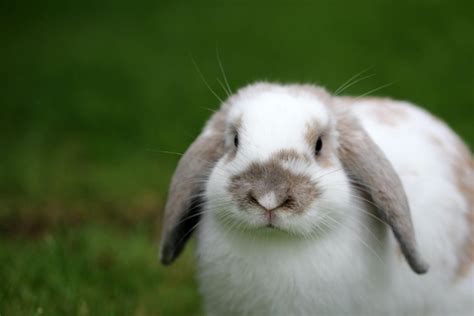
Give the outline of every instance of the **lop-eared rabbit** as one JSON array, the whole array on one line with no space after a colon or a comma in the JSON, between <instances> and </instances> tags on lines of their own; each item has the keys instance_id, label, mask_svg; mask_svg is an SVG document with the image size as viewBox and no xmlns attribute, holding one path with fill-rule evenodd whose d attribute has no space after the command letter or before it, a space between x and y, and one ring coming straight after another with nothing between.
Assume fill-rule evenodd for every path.
<instances>
[{"instance_id":1,"label":"lop-eared rabbit","mask_svg":"<svg viewBox=\"0 0 474 316\"><path fill-rule=\"evenodd\" d=\"M311 85L256 83L243 88L225 101L181 159L173 177L166 206L161 247L161 260L165 265L174 262L194 230L197 236L198 279L207 314L216 315L474 315L474 166L471 152L458 136L444 123L420 108L409 103L379 98L354 98L333 96L321 88Z\"/></svg>"}]
</instances>

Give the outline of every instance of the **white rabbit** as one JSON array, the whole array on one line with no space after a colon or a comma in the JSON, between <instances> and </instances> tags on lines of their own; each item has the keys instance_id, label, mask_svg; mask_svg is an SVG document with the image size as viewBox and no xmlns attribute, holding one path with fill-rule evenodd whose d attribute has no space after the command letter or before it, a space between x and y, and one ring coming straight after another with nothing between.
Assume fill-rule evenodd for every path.
<instances>
[{"instance_id":1,"label":"white rabbit","mask_svg":"<svg viewBox=\"0 0 474 316\"><path fill-rule=\"evenodd\" d=\"M443 123L423 110L408 103L378 98L352 98L332 96L323 89L309 85L287 85L258 83L243 88L225 102L182 158L173 177L166 207L160 260L167 265L178 256L193 230L197 231L198 279L208 315L474 315L474 166L471 153L456 134Z\"/></svg>"}]
</instances>

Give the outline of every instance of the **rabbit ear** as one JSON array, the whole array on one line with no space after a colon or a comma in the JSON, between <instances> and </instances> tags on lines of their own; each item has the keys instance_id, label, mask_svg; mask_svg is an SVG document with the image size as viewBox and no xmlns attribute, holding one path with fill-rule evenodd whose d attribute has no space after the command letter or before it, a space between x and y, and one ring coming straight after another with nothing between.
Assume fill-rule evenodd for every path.
<instances>
[{"instance_id":1,"label":"rabbit ear","mask_svg":"<svg viewBox=\"0 0 474 316\"><path fill-rule=\"evenodd\" d=\"M186 242L197 225L199 221L199 213L203 203L202 196L204 189L206 180L211 170L224 152L224 132L227 109L224 105L221 110L215 113L208 122L204 130L192 144L184 154L180 160L171 182L167 202L165 207L164 222L160 250L160 260L163 264L167 265L173 262L181 252Z\"/></svg>"},{"instance_id":2,"label":"rabbit ear","mask_svg":"<svg viewBox=\"0 0 474 316\"><path fill-rule=\"evenodd\" d=\"M378 210L378 214L391 228L408 263L414 272L421 274L426 273L429 267L419 253L416 241L407 198L400 179L393 167L382 151L374 142L364 129L356 118L347 113L339 113L337 125L340 139L339 156L346 171L369 195L372 201Z\"/></svg>"}]
</instances>

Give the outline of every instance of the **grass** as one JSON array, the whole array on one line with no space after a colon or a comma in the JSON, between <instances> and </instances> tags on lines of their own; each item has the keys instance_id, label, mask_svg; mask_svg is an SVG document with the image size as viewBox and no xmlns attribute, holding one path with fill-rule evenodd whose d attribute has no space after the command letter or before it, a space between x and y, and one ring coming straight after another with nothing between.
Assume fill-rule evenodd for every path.
<instances>
[{"instance_id":1,"label":"grass","mask_svg":"<svg viewBox=\"0 0 474 316\"><path fill-rule=\"evenodd\" d=\"M0 52L0 215L0 315L192 315L200 312L200 301L195 284L191 248L172 268L161 268L156 261L156 238L169 180L179 156L159 153L163 151L183 152L201 128L210 113L206 108L215 109L220 104L202 82L192 63L193 58L212 87L223 96L215 78L220 76L216 53L217 47L233 90L256 80L318 83L334 91L351 76L369 67L374 75L346 90L344 94L360 95L388 83L393 84L375 93L417 103L446 120L470 145L474 145L473 102L473 6L472 1L342 1L208 1L190 2L163 0L127 1L68 1L50 0L38 2L7 2L0 4L2 48Z\"/></svg>"},{"instance_id":2,"label":"grass","mask_svg":"<svg viewBox=\"0 0 474 316\"><path fill-rule=\"evenodd\" d=\"M2 282L0 289L1 315L181 315L199 315L199 297L195 290L191 255L189 250L176 265L169 269L158 268L156 262L156 248L144 232L137 228L126 232L108 226L91 224L81 227L63 228L51 233L47 233L34 241L21 239L10 240L0 248L0 278Z\"/></svg>"}]
</instances>

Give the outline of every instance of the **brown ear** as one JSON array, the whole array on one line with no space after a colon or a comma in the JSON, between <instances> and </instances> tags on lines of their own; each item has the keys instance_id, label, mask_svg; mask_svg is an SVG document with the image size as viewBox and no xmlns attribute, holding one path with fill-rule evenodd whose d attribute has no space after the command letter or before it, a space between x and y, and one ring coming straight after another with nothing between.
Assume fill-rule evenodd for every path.
<instances>
[{"instance_id":1,"label":"brown ear","mask_svg":"<svg viewBox=\"0 0 474 316\"><path fill-rule=\"evenodd\" d=\"M184 154L180 160L172 179L164 214L164 220L160 251L160 260L163 264L167 265L173 262L181 252L186 242L189 238L199 222L200 212L203 204L202 195L204 191L205 182L210 172L217 161L223 155L224 149L224 139L225 119L227 111L226 105L212 116L204 130L192 144Z\"/></svg>"},{"instance_id":2,"label":"brown ear","mask_svg":"<svg viewBox=\"0 0 474 316\"><path fill-rule=\"evenodd\" d=\"M419 253L416 241L407 198L400 179L393 167L382 151L374 142L364 129L356 118L347 113L338 113L338 128L340 141L339 156L347 173L368 193L372 201L377 208L378 214L391 228L410 267L418 274L426 273L429 267Z\"/></svg>"}]
</instances>

